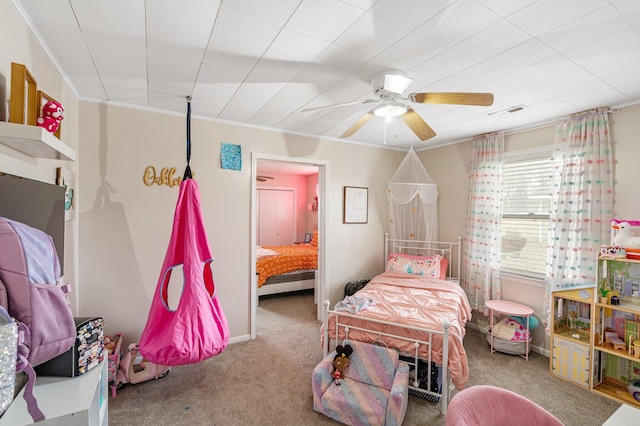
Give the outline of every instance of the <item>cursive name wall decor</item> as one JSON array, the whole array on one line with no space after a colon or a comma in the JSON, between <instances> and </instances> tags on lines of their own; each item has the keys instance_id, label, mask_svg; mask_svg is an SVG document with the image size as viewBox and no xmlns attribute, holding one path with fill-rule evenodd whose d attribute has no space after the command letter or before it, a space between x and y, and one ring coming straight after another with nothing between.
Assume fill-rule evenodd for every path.
<instances>
[{"instance_id":1,"label":"cursive name wall decor","mask_svg":"<svg viewBox=\"0 0 640 426\"><path fill-rule=\"evenodd\" d=\"M159 186L166 185L170 187L179 186L182 180L182 177L176 175L176 167L163 167L158 174L156 170L155 166L147 166L144 172L143 177L143 181L145 185L150 186L155 184Z\"/></svg>"}]
</instances>

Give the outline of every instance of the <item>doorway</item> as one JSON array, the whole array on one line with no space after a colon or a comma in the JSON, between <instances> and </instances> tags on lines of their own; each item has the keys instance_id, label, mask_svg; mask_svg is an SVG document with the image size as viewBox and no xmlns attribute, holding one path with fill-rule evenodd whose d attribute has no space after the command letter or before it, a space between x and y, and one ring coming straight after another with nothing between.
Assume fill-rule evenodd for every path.
<instances>
[{"instance_id":1,"label":"doorway","mask_svg":"<svg viewBox=\"0 0 640 426\"><path fill-rule=\"evenodd\" d=\"M256 337L257 309L259 300L256 276L256 260L258 205L257 195L258 191L257 180L263 181L272 177L269 173L258 173L259 170L265 170L265 166L274 167L280 166L284 169L309 169L317 171L317 182L315 199L310 198L314 194L306 194L312 201L308 204L317 217L318 245L318 263L315 282L314 297L316 304L316 316L318 320L322 320L324 316L324 305L320 302L327 298L327 273L328 269L327 248L326 244L328 231L326 221L328 208L327 189L329 166L328 161L313 159L270 155L266 154L252 153L252 170L251 234L250 279L251 285L250 294L251 306L250 313L251 335L252 340Z\"/></svg>"}]
</instances>

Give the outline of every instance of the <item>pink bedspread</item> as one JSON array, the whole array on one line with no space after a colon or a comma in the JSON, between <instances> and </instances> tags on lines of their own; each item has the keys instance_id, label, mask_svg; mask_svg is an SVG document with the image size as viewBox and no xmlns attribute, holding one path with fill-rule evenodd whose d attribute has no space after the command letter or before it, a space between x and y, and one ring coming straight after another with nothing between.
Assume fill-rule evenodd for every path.
<instances>
[{"instance_id":1,"label":"pink bedspread","mask_svg":"<svg viewBox=\"0 0 640 426\"><path fill-rule=\"evenodd\" d=\"M428 333L404 328L400 325L408 325L433 330L443 331L443 321L448 322L450 326L448 360L448 367L454 384L457 389L464 389L468 378L468 366L466 353L463 344L466 323L471 317L471 308L465 293L457 283L398 272L385 272L375 277L361 290L356 295L362 297L369 297L375 300L376 304L356 313L359 317L375 319L398 323L398 326L389 326L341 316L340 322L397 335L428 341ZM389 346L412 354L414 350L412 342L385 337L381 339ZM433 335L432 361L442 364L442 335ZM377 334L350 329L349 339L370 342L377 339ZM335 323L334 314L330 314L328 322L330 338L335 339ZM420 345L420 357L427 358L425 345ZM344 329L340 327L340 339L344 339Z\"/></svg>"}]
</instances>

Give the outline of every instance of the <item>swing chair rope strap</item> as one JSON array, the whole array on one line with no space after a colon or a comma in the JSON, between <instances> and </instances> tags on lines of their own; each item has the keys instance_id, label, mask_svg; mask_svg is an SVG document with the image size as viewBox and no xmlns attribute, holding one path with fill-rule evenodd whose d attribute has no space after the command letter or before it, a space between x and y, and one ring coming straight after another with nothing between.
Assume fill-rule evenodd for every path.
<instances>
[{"instance_id":1,"label":"swing chair rope strap","mask_svg":"<svg viewBox=\"0 0 640 426\"><path fill-rule=\"evenodd\" d=\"M186 137L186 150L187 164L183 178L183 180L190 179L192 178L192 173L190 168L191 148L191 132L190 128L191 120L191 103L190 105L191 98L189 95L187 98L187 114Z\"/></svg>"}]
</instances>

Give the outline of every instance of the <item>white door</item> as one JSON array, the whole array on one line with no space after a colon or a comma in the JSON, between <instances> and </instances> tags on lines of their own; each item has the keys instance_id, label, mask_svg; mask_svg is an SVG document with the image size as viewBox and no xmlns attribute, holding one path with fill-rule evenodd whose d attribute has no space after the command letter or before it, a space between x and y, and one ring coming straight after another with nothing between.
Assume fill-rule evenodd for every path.
<instances>
[{"instance_id":1,"label":"white door","mask_svg":"<svg viewBox=\"0 0 640 426\"><path fill-rule=\"evenodd\" d=\"M295 195L293 190L273 189L265 189L257 190L257 204L258 212L257 235L258 245L264 246L287 245L293 245L295 237Z\"/></svg>"}]
</instances>

